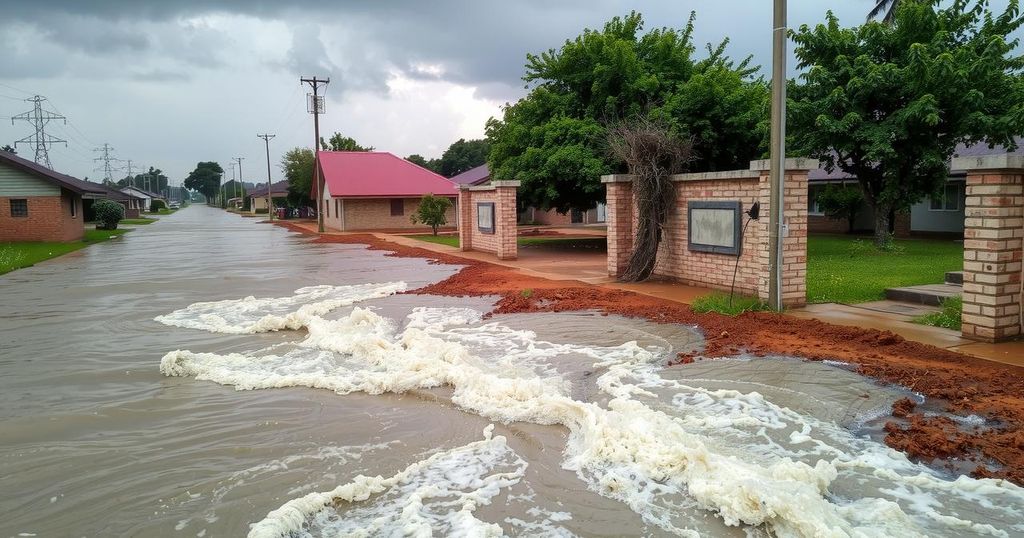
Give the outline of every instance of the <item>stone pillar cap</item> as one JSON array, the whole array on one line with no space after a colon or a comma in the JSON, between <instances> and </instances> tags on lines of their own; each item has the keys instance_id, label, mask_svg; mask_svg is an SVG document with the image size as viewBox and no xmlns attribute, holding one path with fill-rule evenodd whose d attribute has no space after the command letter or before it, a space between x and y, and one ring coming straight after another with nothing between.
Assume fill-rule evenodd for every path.
<instances>
[{"instance_id":1,"label":"stone pillar cap","mask_svg":"<svg viewBox=\"0 0 1024 538\"><path fill-rule=\"evenodd\" d=\"M820 168L820 164L817 160L801 157L796 158L786 158L783 162L783 169L788 171L797 170L812 170ZM750 170L761 171L770 171L770 159L755 160L750 162Z\"/></svg>"},{"instance_id":2,"label":"stone pillar cap","mask_svg":"<svg viewBox=\"0 0 1024 538\"><path fill-rule=\"evenodd\" d=\"M969 157L957 157L952 159L951 170L957 170L967 171L986 170L1024 169L1024 155L1020 155L1005 153L1001 154L997 154Z\"/></svg>"}]
</instances>

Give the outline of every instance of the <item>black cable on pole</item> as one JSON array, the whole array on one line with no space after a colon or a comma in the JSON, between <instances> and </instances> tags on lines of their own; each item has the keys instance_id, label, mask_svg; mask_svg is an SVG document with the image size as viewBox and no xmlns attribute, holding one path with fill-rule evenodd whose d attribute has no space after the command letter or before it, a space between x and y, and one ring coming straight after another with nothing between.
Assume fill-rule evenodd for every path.
<instances>
[{"instance_id":1,"label":"black cable on pole","mask_svg":"<svg viewBox=\"0 0 1024 538\"><path fill-rule=\"evenodd\" d=\"M748 215L748 219L741 231L741 235L739 239L740 245L740 255L738 255L734 266L734 272L731 284L729 298L729 307L732 307L735 286L735 282L738 271L738 266L742 252L742 245L746 230L752 220L759 220L759 202L756 202L744 213Z\"/></svg>"}]
</instances>

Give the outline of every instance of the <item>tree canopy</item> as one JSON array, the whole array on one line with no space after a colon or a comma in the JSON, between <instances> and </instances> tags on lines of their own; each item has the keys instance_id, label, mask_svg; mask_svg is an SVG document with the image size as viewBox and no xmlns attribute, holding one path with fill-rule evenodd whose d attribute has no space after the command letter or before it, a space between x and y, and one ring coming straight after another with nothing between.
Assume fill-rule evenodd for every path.
<instances>
[{"instance_id":1,"label":"tree canopy","mask_svg":"<svg viewBox=\"0 0 1024 538\"><path fill-rule=\"evenodd\" d=\"M727 42L707 47L705 56L698 60L693 42L694 15L683 29L661 28L643 33L643 17L635 12L625 17L615 17L600 30L589 30L555 50L528 55L524 80L533 87L526 97L504 108L502 118L489 120L486 133L492 145L488 158L493 178L521 180L520 198L527 204L563 211L588 208L605 197L599 176L625 170L626 164L607 150L608 128L630 118L647 117L665 125L672 137L692 140L694 157L689 166L696 170L716 170L746 167L749 161L762 155L763 125L768 115L768 87L746 60L735 64L725 53Z\"/></svg>"},{"instance_id":2,"label":"tree canopy","mask_svg":"<svg viewBox=\"0 0 1024 538\"><path fill-rule=\"evenodd\" d=\"M0 150L6 152L10 153L15 154L17 153L15 148L9 145L4 145Z\"/></svg>"},{"instance_id":3,"label":"tree canopy","mask_svg":"<svg viewBox=\"0 0 1024 538\"><path fill-rule=\"evenodd\" d=\"M127 176L116 182L117 187L122 187L133 186L140 189L144 189L156 193L162 193L169 187L169 178L159 169L150 166L149 171L133 176Z\"/></svg>"},{"instance_id":4,"label":"tree canopy","mask_svg":"<svg viewBox=\"0 0 1024 538\"><path fill-rule=\"evenodd\" d=\"M199 162L196 167L186 178L184 182L184 186L189 189L201 193L208 200L213 200L216 196L219 188L223 170L221 166L215 162Z\"/></svg>"},{"instance_id":5,"label":"tree canopy","mask_svg":"<svg viewBox=\"0 0 1024 538\"><path fill-rule=\"evenodd\" d=\"M1001 13L990 13L984 0L956 0L944 8L939 0L902 0L896 8L891 24L870 21L858 27L841 28L837 18L829 11L826 22L813 27L805 25L793 33L800 68L807 70L792 90L789 112L790 147L797 152L823 160L829 170L837 168L859 179L865 199L874 208L876 241L881 247L887 240L892 216L940 189L948 175L948 163L958 143L986 143L1015 147L1014 135L1024 133L1024 97L1020 79L1024 61L1013 53L1019 41L1008 36L1023 24L1015 0Z\"/></svg>"},{"instance_id":6,"label":"tree canopy","mask_svg":"<svg viewBox=\"0 0 1024 538\"><path fill-rule=\"evenodd\" d=\"M294 206L304 206L310 203L312 188L312 181L315 158L312 150L308 148L296 147L286 152L282 158L280 167L288 183L288 201Z\"/></svg>"},{"instance_id":7,"label":"tree canopy","mask_svg":"<svg viewBox=\"0 0 1024 538\"><path fill-rule=\"evenodd\" d=\"M429 193L422 197L419 205L416 211L411 217L411 221L414 225L420 223L431 227L433 235L437 235L438 226L442 226L447 225L446 214L452 203L449 198L437 196Z\"/></svg>"},{"instance_id":8,"label":"tree canopy","mask_svg":"<svg viewBox=\"0 0 1024 538\"><path fill-rule=\"evenodd\" d=\"M338 151L373 151L375 148L371 146L363 146L358 143L353 138L344 136L340 133L336 132L326 142L322 136L320 139L321 150Z\"/></svg>"},{"instance_id":9,"label":"tree canopy","mask_svg":"<svg viewBox=\"0 0 1024 538\"><path fill-rule=\"evenodd\" d=\"M460 139L451 145L441 156L436 172L446 177L451 177L486 163L489 150L489 142L484 139L467 140Z\"/></svg>"}]
</instances>

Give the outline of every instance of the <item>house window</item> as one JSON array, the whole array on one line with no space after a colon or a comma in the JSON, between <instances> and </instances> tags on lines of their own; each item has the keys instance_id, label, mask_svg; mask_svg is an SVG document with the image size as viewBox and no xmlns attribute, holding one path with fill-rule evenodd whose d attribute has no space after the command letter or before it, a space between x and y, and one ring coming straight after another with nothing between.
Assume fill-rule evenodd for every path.
<instances>
[{"instance_id":1,"label":"house window","mask_svg":"<svg viewBox=\"0 0 1024 538\"><path fill-rule=\"evenodd\" d=\"M808 201L807 210L809 215L822 215L823 213L819 206L818 199L820 195L825 189L827 185L810 185L808 188Z\"/></svg>"},{"instance_id":2,"label":"house window","mask_svg":"<svg viewBox=\"0 0 1024 538\"><path fill-rule=\"evenodd\" d=\"M930 210L935 211L959 211L961 208L961 197L962 187L960 183L947 183L944 187L940 196L933 196L930 200Z\"/></svg>"},{"instance_id":3,"label":"house window","mask_svg":"<svg viewBox=\"0 0 1024 538\"><path fill-rule=\"evenodd\" d=\"M390 199L390 216L404 216L404 199Z\"/></svg>"},{"instance_id":4,"label":"house window","mask_svg":"<svg viewBox=\"0 0 1024 538\"><path fill-rule=\"evenodd\" d=\"M486 234L492 234L495 232L494 219L495 204L492 202L477 203L477 218L479 231Z\"/></svg>"},{"instance_id":5,"label":"house window","mask_svg":"<svg viewBox=\"0 0 1024 538\"><path fill-rule=\"evenodd\" d=\"M325 201L324 205L325 217L329 218L330 216L330 200L329 199Z\"/></svg>"},{"instance_id":6,"label":"house window","mask_svg":"<svg viewBox=\"0 0 1024 538\"><path fill-rule=\"evenodd\" d=\"M76 217L77 211L77 201L74 197L70 198L70 214L72 218Z\"/></svg>"},{"instance_id":7,"label":"house window","mask_svg":"<svg viewBox=\"0 0 1024 538\"><path fill-rule=\"evenodd\" d=\"M340 205L340 201L339 199L335 199L335 214L337 218L341 218Z\"/></svg>"},{"instance_id":8,"label":"house window","mask_svg":"<svg viewBox=\"0 0 1024 538\"><path fill-rule=\"evenodd\" d=\"M9 199L11 217L29 217L27 199Z\"/></svg>"}]
</instances>

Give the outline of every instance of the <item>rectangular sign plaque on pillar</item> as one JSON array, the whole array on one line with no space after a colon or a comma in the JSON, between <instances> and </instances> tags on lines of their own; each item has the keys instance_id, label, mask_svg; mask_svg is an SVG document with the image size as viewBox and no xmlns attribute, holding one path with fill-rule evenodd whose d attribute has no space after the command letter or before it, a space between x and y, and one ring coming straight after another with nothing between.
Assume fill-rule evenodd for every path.
<instances>
[{"instance_id":1,"label":"rectangular sign plaque on pillar","mask_svg":"<svg viewBox=\"0 0 1024 538\"><path fill-rule=\"evenodd\" d=\"M495 233L495 203L491 202L479 202L477 205L477 222L479 231L486 234L491 234Z\"/></svg>"},{"instance_id":2,"label":"rectangular sign plaque on pillar","mask_svg":"<svg viewBox=\"0 0 1024 538\"><path fill-rule=\"evenodd\" d=\"M692 251L705 252L738 256L741 252L741 237L742 205L740 201L689 201L687 205L688 211L687 231L688 235L688 249Z\"/></svg>"}]
</instances>

